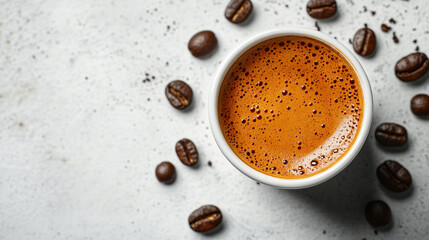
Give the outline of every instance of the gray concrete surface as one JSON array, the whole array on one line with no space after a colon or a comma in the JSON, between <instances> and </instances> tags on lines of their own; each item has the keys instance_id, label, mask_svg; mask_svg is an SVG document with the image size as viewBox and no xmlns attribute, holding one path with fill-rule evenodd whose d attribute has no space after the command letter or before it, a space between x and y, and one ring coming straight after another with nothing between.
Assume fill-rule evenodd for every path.
<instances>
[{"instance_id":1,"label":"gray concrete surface","mask_svg":"<svg viewBox=\"0 0 429 240\"><path fill-rule=\"evenodd\" d=\"M307 190L285 191L257 184L240 173L226 160L217 147L210 132L207 111L207 94L218 65L230 51L243 41L265 30L297 25L313 28L315 22L305 11L306 1L254 0L254 13L251 20L242 25L233 25L222 16L228 1L212 0L109 0L0 0L0 239L396 239L428 239L429 205L429 121L416 118L409 109L409 101L416 93L429 93L429 78L413 83L403 83L394 76L393 68L396 61L419 47L422 52L429 54L429 4L423 0L396 1L338 0L339 14L334 20L319 21L321 31L335 37L351 49L349 40L366 22L377 34L378 50L373 58L359 58L367 72L373 88L375 105L373 127L384 121L402 123L409 130L409 147L399 151L385 149L375 144L373 130L361 154L345 171L325 184ZM414 181L412 190L401 196L392 195L381 187L375 176L375 166L387 159L398 160L411 171ZM219 206L224 214L224 226L213 235L201 235L190 230L187 221L188 214L201 205L209 203ZM172 109L164 95L165 84L174 79L186 80L194 90L194 104L191 110L183 112ZM392 207L394 222L391 228L375 232L364 219L363 211L366 201L381 198ZM204 29L214 30L220 45L211 57L202 60L192 57L187 49L187 42L194 33ZM175 142L184 137L192 138L200 152L200 166L194 170L179 163L174 150ZM169 187L158 183L154 175L154 167L163 160L174 162L178 172L177 181ZM401 41L396 45L391 34L380 31L381 23L389 24ZM388 23L392 16L396 24Z\"/></svg>"}]
</instances>

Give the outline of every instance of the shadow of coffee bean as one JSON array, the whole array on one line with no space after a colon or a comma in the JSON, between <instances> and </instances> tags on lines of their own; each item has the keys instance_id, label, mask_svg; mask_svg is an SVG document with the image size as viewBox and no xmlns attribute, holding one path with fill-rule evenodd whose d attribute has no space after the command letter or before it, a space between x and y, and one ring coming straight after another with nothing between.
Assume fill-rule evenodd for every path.
<instances>
[{"instance_id":1,"label":"shadow of coffee bean","mask_svg":"<svg viewBox=\"0 0 429 240\"><path fill-rule=\"evenodd\" d=\"M399 193L393 192L385 187L379 182L378 181L378 185L382 192L390 198L395 199L402 199L409 198L414 192L414 186L413 184L410 188L403 192Z\"/></svg>"},{"instance_id":2,"label":"shadow of coffee bean","mask_svg":"<svg viewBox=\"0 0 429 240\"><path fill-rule=\"evenodd\" d=\"M220 225L213 229L209 231L202 233L204 236L209 237L215 237L219 234L225 230L225 219L223 216L222 223Z\"/></svg>"},{"instance_id":3,"label":"shadow of coffee bean","mask_svg":"<svg viewBox=\"0 0 429 240\"><path fill-rule=\"evenodd\" d=\"M406 143L404 145L396 147L388 147L381 144L377 142L376 141L376 146L381 150L385 152L397 153L402 152L407 152L409 149L410 143L410 139L408 138Z\"/></svg>"}]
</instances>

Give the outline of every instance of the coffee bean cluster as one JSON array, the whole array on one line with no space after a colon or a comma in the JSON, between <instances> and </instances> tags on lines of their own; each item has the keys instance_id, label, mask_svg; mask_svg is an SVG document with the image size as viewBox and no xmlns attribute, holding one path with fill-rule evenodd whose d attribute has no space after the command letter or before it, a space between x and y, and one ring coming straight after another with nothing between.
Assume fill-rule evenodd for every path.
<instances>
[{"instance_id":1,"label":"coffee bean cluster","mask_svg":"<svg viewBox=\"0 0 429 240\"><path fill-rule=\"evenodd\" d=\"M399 162L392 160L387 160L379 165L375 172L380 183L389 191L400 193L408 190L412 184L412 178L410 172ZM394 70L397 78L404 82L410 82L420 80L429 70L429 60L425 53L418 52L406 55L397 61ZM188 219L190 228L197 232L204 232L212 230L222 223L222 214L219 208L213 205L204 205L192 212ZM380 146L391 148L403 148L407 143L408 136L406 128L396 123L382 123L375 129L375 137ZM192 102L193 92L188 84L180 80L169 82L165 89L165 95L172 106L179 110L188 109ZM209 30L197 32L189 41L188 48L192 55L199 58L204 58L214 53L218 43L215 33ZM375 200L367 203L364 213L366 219L373 227L382 227L390 224L392 216L391 208L384 201ZM374 55L376 48L376 36L373 30L369 28L365 24L364 28L358 30L351 42L356 53L365 57ZM239 24L244 22L252 15L253 5L250 0L231 0L225 10L224 15L227 20L234 24ZM326 19L335 17L337 10L337 4L335 0L310 0L305 8L309 16L316 19ZM188 139L178 141L175 148L178 158L184 165L192 167L198 163L198 152L194 143ZM419 94L412 98L410 106L412 113L421 118L429 118L429 96L425 94ZM172 184L176 178L176 169L171 162L162 162L155 169L156 176L159 181L166 184ZM380 29L386 33L393 28L383 23ZM394 31L392 39L396 43L400 42ZM395 19L390 19L389 24L396 24ZM315 25L320 32L320 26L316 21Z\"/></svg>"},{"instance_id":2,"label":"coffee bean cluster","mask_svg":"<svg viewBox=\"0 0 429 240\"><path fill-rule=\"evenodd\" d=\"M418 52L418 46L415 53L411 53L401 58L396 62L394 70L396 77L403 82L413 82L423 78L429 70L429 59L425 53ZM358 30L354 36L353 41L351 42L356 53L365 57L371 56L375 54L376 46L376 36L373 30L372 30L365 24L364 28ZM425 94L418 94L413 97L410 104L411 111L419 118L429 118L429 96ZM380 28L384 32L389 32L392 28L383 23ZM399 42L395 32L393 32L393 39L395 43ZM396 24L395 20L391 18L389 21L392 24ZM318 1L314 0L309 2L330 2L328 1ZM414 43L418 42L414 39Z\"/></svg>"},{"instance_id":3,"label":"coffee bean cluster","mask_svg":"<svg viewBox=\"0 0 429 240\"><path fill-rule=\"evenodd\" d=\"M398 162L393 160L386 160L377 167L376 172L377 178L383 187L390 191L397 193L401 193L407 191L412 185L412 178L408 169ZM411 53L399 59L394 66L394 71L397 78L404 82L413 82L423 78L429 70L429 60L426 54L418 52L418 46L415 53ZM379 125L375 131L375 138L380 145L387 148L394 148L403 149L408 143L408 134L405 127L395 123L387 122ZM368 203L365 209L365 217L370 224L375 227L382 227L390 224L392 216L390 207L384 202L380 200L376 200ZM360 55L366 57L374 55L376 48L376 37L374 31L368 28L365 23L365 28L358 30L355 35L352 42L355 52ZM429 96L426 94L417 94L411 100L410 107L412 112L419 118L429 118ZM384 23L381 26L381 30L386 33L393 28ZM399 44L399 40L395 32L393 32L393 41ZM389 24L396 24L395 20L391 18Z\"/></svg>"},{"instance_id":4,"label":"coffee bean cluster","mask_svg":"<svg viewBox=\"0 0 429 240\"><path fill-rule=\"evenodd\" d=\"M198 162L199 155L197 149L195 145L191 140L185 138L180 140L176 143L176 153L179 159L184 165L189 166L195 166ZM176 170L174 166L171 162L165 161L157 165L155 172L156 176L160 183L170 184L174 182L176 177Z\"/></svg>"},{"instance_id":5,"label":"coffee bean cluster","mask_svg":"<svg viewBox=\"0 0 429 240\"><path fill-rule=\"evenodd\" d=\"M411 187L412 181L411 175L407 169L397 161L387 160L378 166L376 170L376 174L379 181L387 190L399 193L406 191ZM412 53L398 60L395 66L395 74L401 81L408 82L416 81L426 74L429 70L429 61L427 56L423 53ZM393 147L400 148L406 146L408 137L406 128L396 123L382 123L376 128L375 137L378 143L383 146L391 148ZM370 224L375 227L382 227L390 224L392 216L390 207L384 201L376 200L368 203L365 209L365 217ZM356 53L364 57L370 57L375 54L376 46L376 35L365 23L365 27L358 30L351 42ZM321 19L329 18L335 15L337 5L334 0L310 0L307 6L307 11L310 16L314 18ZM429 96L425 94L418 94L411 101L411 110L417 116L423 118L429 118ZM389 32L392 28L383 23L380 28L384 32ZM395 43L400 42L394 31L393 34L393 39ZM397 22L391 19L390 23L394 24ZM318 24L315 26L320 30Z\"/></svg>"},{"instance_id":6,"label":"coffee bean cluster","mask_svg":"<svg viewBox=\"0 0 429 240\"><path fill-rule=\"evenodd\" d=\"M386 160L377 167L376 172L377 178L383 187L390 191L397 193L401 193L407 191L412 185L412 178L408 169L398 162L393 160ZM394 70L396 77L403 82L412 82L423 78L429 70L429 60L426 54L420 52L416 52L407 55L398 60L395 65ZM403 149L408 143L408 134L405 127L395 123L387 122L379 125L375 131L375 138L382 147ZM375 54L377 42L375 32L365 24L365 27L358 30L351 42L356 53L364 57L370 57ZM390 207L384 201L376 200L368 203L365 209L365 217L370 224L375 227L382 227L390 224L392 216ZM307 6L307 11L310 16L314 18L321 19L329 18L335 15L337 5L334 0L310 0ZM410 107L412 112L419 118L429 118L429 95L425 94L417 94L411 100ZM393 28L384 23L381 26L381 30L387 33ZM395 32L393 32L393 41L398 44L399 40ZM389 21L390 24L397 24L392 17ZM417 46L416 51L419 51ZM320 30L317 24L318 30Z\"/></svg>"},{"instance_id":7,"label":"coffee bean cluster","mask_svg":"<svg viewBox=\"0 0 429 240\"><path fill-rule=\"evenodd\" d=\"M375 172L378 180L387 191L398 193L403 193L412 187L412 178L410 173L407 168L397 161L391 160L386 160L378 166ZM394 72L397 78L404 82L412 82L421 79L429 70L429 59L424 53L416 52L407 55L399 59L394 66ZM380 124L375 130L375 138L379 145L384 148L395 148L399 150L406 148L408 141L408 134L406 128L396 123L386 122ZM364 57L370 57L375 55L377 42L375 32L365 24L365 27L358 30L354 36L352 43L354 51L358 54ZM375 227L382 227L390 224L392 216L391 208L384 201L378 200L367 203L365 210L365 217L370 224ZM425 94L418 94L412 98L410 105L411 110L417 117L424 118L429 118L429 96ZM393 29L384 22L381 26L381 30L386 33ZM399 44L399 40L395 32L393 32L393 41ZM389 24L396 24L395 19L390 19Z\"/></svg>"}]
</instances>

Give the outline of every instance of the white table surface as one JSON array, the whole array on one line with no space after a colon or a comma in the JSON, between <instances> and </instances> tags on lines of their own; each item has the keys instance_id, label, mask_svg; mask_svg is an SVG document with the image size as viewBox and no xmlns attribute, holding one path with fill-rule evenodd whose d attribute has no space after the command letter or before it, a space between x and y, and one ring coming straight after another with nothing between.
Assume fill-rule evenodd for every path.
<instances>
[{"instance_id":1,"label":"white table surface","mask_svg":"<svg viewBox=\"0 0 429 240\"><path fill-rule=\"evenodd\" d=\"M373 129L361 153L347 169L329 182L310 189L295 191L279 190L258 184L240 173L228 162L217 147L209 129L207 102L210 85L219 64L239 43L265 30L295 25L314 28L314 21L305 11L306 1L254 0L253 18L244 25L230 24L223 15L227 1L211 0L0 0L0 239L364 239L429 239L429 121L416 118L410 111L409 102L414 95L429 92L429 79L413 83L403 83L395 77L393 69L397 59L415 51L417 44L422 52L429 54L429 3L424 0L397 1L338 0L338 15L334 20L318 21L322 32L332 35L352 50L348 41L365 23L376 32L378 48L373 58L358 57L366 70L373 88L375 104L373 127L385 121L403 124L409 131L409 147L400 151L384 149L375 143ZM413 189L403 196L391 195L376 181L375 170L378 164L387 159L397 160L409 169L413 177ZM223 227L213 235L201 235L192 231L187 224L188 214L202 204L216 204L224 214ZM182 112L171 107L164 95L165 84L176 79L186 80L194 90L194 105L190 111ZM391 206L394 221L392 229L375 231L365 220L363 212L366 201L381 198ZM211 57L203 60L192 57L187 48L187 42L193 34L204 29L214 30L220 45ZM192 170L179 162L174 149L175 142L184 137L192 138L200 153L200 166ZM177 181L171 186L161 185L154 176L155 166L164 159L174 163L178 173ZM380 31L381 23L387 23L397 34L401 42L394 44L391 33ZM387 22L393 16L397 24ZM143 83L147 73L151 81Z\"/></svg>"}]
</instances>

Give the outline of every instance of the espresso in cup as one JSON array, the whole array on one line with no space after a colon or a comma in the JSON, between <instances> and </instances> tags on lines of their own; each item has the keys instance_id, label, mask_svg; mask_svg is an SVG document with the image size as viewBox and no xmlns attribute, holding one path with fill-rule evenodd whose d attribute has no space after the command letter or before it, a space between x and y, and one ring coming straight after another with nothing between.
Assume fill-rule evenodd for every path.
<instances>
[{"instance_id":1,"label":"espresso in cup","mask_svg":"<svg viewBox=\"0 0 429 240\"><path fill-rule=\"evenodd\" d=\"M221 129L226 141L235 154L246 164L258 171L271 176L289 179L310 177L331 167L347 153L354 143L360 131L364 109L363 94L358 75L353 67L342 53L318 39L300 36L284 36L266 40L250 48L234 62L225 76L220 89L218 101L218 116Z\"/></svg>"}]
</instances>

